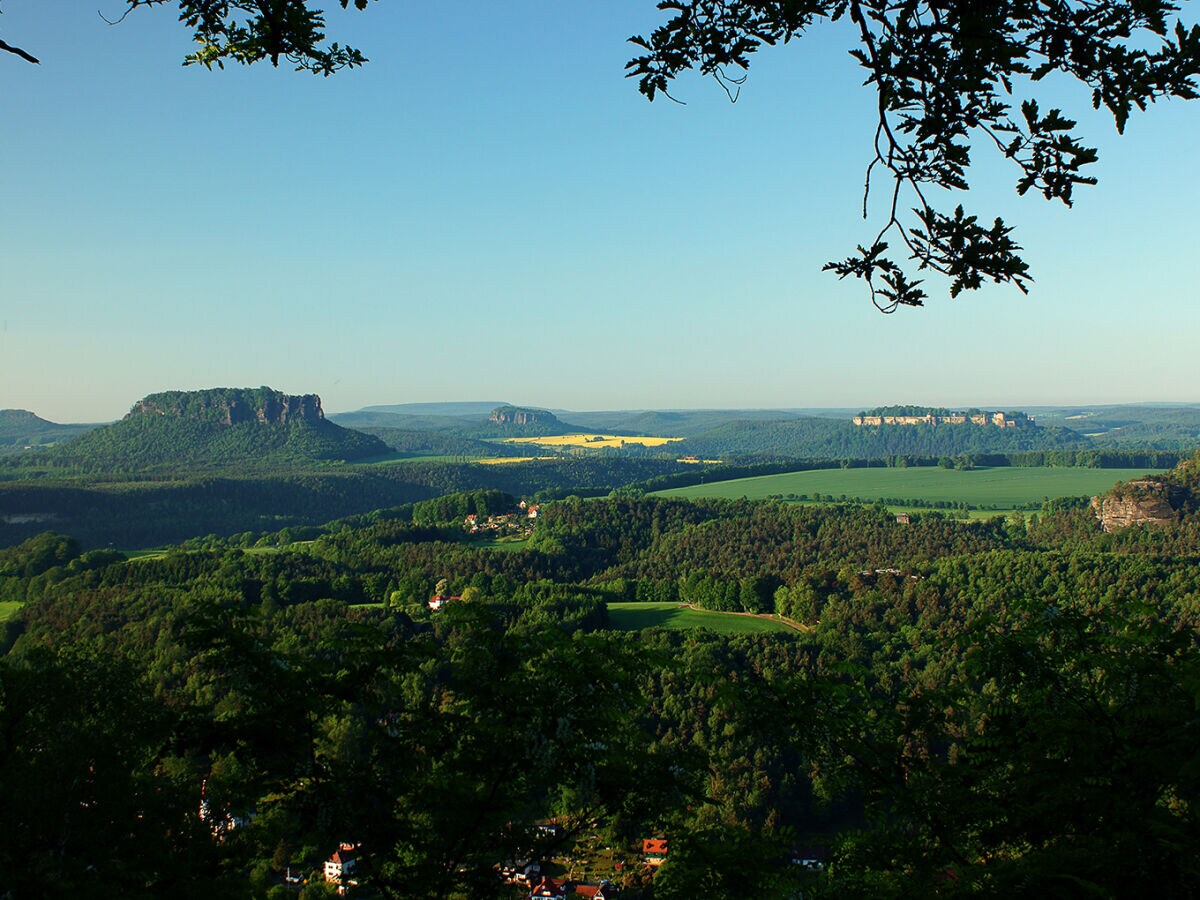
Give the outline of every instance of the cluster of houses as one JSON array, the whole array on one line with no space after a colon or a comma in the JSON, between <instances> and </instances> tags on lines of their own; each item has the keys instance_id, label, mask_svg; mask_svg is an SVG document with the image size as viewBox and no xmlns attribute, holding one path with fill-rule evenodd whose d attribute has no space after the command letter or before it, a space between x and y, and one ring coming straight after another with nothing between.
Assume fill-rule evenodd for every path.
<instances>
[{"instance_id":1,"label":"cluster of houses","mask_svg":"<svg viewBox=\"0 0 1200 900\"><path fill-rule=\"evenodd\" d=\"M499 534L521 532L527 535L532 532L532 523L540 516L540 505L532 505L523 500L519 504L519 512L493 515L482 517L477 514L468 514L464 520L464 527L472 534L491 532Z\"/></svg>"},{"instance_id":2,"label":"cluster of houses","mask_svg":"<svg viewBox=\"0 0 1200 900\"><path fill-rule=\"evenodd\" d=\"M565 900L573 896L588 898L592 900L611 900L619 896L619 889L606 880L596 884L575 883L569 880L561 880L547 877L543 877L538 883L532 886L529 897L533 900Z\"/></svg>"},{"instance_id":3,"label":"cluster of houses","mask_svg":"<svg viewBox=\"0 0 1200 900\"><path fill-rule=\"evenodd\" d=\"M508 861L495 867L499 877L509 884L529 887L529 900L567 900L574 897L582 897L591 900L612 900L620 895L620 888L606 879L596 882L578 881L568 878L553 878L543 874L540 863L526 859ZM666 861L668 850L668 840L663 838L653 838L642 841L642 860L647 866L656 867ZM542 823L535 826L539 832L546 835L558 834L558 826L552 823Z\"/></svg>"}]
</instances>

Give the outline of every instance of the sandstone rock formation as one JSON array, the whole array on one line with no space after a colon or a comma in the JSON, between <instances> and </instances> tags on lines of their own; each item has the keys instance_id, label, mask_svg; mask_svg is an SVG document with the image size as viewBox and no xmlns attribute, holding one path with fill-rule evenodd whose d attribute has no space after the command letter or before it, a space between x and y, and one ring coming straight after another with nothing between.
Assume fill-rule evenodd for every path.
<instances>
[{"instance_id":1,"label":"sandstone rock formation","mask_svg":"<svg viewBox=\"0 0 1200 900\"><path fill-rule=\"evenodd\" d=\"M1151 525L1161 527L1169 527L1177 522L1177 512L1184 499L1184 491L1179 487L1150 479L1141 479L1119 484L1110 493L1092 498L1091 506L1105 531L1110 532L1134 525Z\"/></svg>"},{"instance_id":2,"label":"sandstone rock formation","mask_svg":"<svg viewBox=\"0 0 1200 900\"><path fill-rule=\"evenodd\" d=\"M287 395L263 386L258 389L214 389L188 392L176 391L152 394L135 404L128 416L159 415L226 425L234 425L245 422L279 425L300 421L314 423L325 421L320 396L314 394L300 395Z\"/></svg>"},{"instance_id":3,"label":"sandstone rock formation","mask_svg":"<svg viewBox=\"0 0 1200 900\"><path fill-rule=\"evenodd\" d=\"M559 421L556 416L547 411L509 406L495 408L491 413L489 419L492 424L503 425L514 425L522 427L552 425L557 425Z\"/></svg>"}]
</instances>

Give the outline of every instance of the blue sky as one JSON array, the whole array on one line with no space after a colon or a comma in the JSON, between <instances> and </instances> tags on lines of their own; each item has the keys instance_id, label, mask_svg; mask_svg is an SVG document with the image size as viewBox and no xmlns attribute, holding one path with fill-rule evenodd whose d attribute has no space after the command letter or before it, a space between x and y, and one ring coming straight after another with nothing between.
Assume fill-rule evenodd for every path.
<instances>
[{"instance_id":1,"label":"blue sky","mask_svg":"<svg viewBox=\"0 0 1200 900\"><path fill-rule=\"evenodd\" d=\"M330 33L366 52L370 65L326 80L265 65L214 72L179 66L190 40L169 9L139 11L111 28L96 13L120 14L118 0L5 0L0 35L42 57L40 67L3 54L4 197L0 228L0 407L26 407L59 422L118 418L142 395L156 390L268 384L285 391L321 393L328 412L386 403L488 398L565 408L874 406L883 403L1011 405L1197 399L1199 315L1195 274L1200 104L1162 103L1132 121L1123 137L1076 92L1061 89L1101 152L1100 187L1080 191L1073 211L1014 194L1014 172L980 151L967 208L1013 222L1037 280L1030 298L998 286L954 300L935 282L927 308L880 316L859 286L819 271L875 233L857 214L872 125L871 97L849 57L841 26L822 27L794 45L760 53L736 106L711 82L686 78L674 92L688 104L647 103L623 75L628 36L658 21L652 0L421 3L381 0L363 13L331 13Z\"/></svg>"}]
</instances>

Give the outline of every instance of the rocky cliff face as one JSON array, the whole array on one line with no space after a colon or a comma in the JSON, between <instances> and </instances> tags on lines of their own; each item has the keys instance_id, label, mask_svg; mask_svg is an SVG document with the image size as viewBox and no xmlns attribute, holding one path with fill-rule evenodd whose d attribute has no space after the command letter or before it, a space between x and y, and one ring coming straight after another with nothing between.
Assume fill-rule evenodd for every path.
<instances>
[{"instance_id":1,"label":"rocky cliff face","mask_svg":"<svg viewBox=\"0 0 1200 900\"><path fill-rule=\"evenodd\" d=\"M226 425L234 425L246 422L275 425L284 425L299 421L314 423L324 421L324 415L319 396L314 394L300 395L289 395L264 387L257 389L217 389L188 392L167 392L149 395L134 405L128 417L160 415Z\"/></svg>"},{"instance_id":2,"label":"rocky cliff face","mask_svg":"<svg viewBox=\"0 0 1200 900\"><path fill-rule=\"evenodd\" d=\"M1104 530L1110 532L1134 525L1151 525L1161 527L1169 527L1177 522L1177 512L1185 498L1185 490L1176 486L1149 479L1141 479L1120 484L1106 495L1092 497L1091 505Z\"/></svg>"},{"instance_id":3,"label":"rocky cliff face","mask_svg":"<svg viewBox=\"0 0 1200 900\"><path fill-rule=\"evenodd\" d=\"M488 420L495 425L513 425L522 427L552 425L560 424L558 418L547 411L506 406L493 409Z\"/></svg>"}]
</instances>

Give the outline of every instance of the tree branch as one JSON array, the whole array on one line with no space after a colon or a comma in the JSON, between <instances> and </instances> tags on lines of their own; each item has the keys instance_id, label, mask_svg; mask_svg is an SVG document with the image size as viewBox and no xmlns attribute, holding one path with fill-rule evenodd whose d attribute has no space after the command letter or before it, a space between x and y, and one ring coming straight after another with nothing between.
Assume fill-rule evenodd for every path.
<instances>
[{"instance_id":1,"label":"tree branch","mask_svg":"<svg viewBox=\"0 0 1200 900\"><path fill-rule=\"evenodd\" d=\"M39 64L40 60L18 47L10 45L4 41L0 39L0 50L14 54L33 64Z\"/></svg>"}]
</instances>

